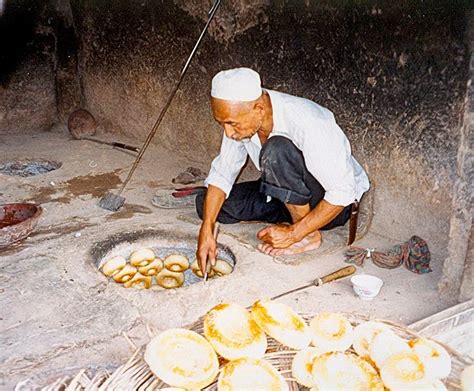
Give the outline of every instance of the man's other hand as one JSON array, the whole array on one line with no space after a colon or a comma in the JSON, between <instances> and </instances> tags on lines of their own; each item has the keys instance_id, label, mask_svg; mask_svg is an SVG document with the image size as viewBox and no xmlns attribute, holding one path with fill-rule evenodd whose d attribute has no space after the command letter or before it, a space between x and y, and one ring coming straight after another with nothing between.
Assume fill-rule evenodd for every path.
<instances>
[{"instance_id":1,"label":"man's other hand","mask_svg":"<svg viewBox=\"0 0 474 391\"><path fill-rule=\"evenodd\" d=\"M286 225L278 224L270 226L264 228L257 233L257 238L270 245L274 248L286 248L297 242L302 239L296 237L293 227L290 225Z\"/></svg>"}]
</instances>

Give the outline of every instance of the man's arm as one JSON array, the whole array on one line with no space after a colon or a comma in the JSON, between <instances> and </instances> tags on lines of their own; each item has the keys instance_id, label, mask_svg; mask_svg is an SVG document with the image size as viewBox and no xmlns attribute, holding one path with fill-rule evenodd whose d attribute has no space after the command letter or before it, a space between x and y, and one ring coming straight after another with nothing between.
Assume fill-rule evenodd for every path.
<instances>
[{"instance_id":1,"label":"man's arm","mask_svg":"<svg viewBox=\"0 0 474 391\"><path fill-rule=\"evenodd\" d=\"M217 244L213 234L214 228L218 215L226 197L225 192L216 186L209 185L205 198L203 208L203 222L200 229L196 254L199 266L204 275L207 266L207 262L210 261L213 265L215 264L217 249Z\"/></svg>"}]
</instances>

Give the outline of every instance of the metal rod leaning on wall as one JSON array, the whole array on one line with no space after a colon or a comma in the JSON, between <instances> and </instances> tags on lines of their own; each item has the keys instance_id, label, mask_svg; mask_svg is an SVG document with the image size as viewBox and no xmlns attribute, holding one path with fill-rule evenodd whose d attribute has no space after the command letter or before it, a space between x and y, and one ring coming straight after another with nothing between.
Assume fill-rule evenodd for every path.
<instances>
[{"instance_id":1,"label":"metal rod leaning on wall","mask_svg":"<svg viewBox=\"0 0 474 391\"><path fill-rule=\"evenodd\" d=\"M117 195L110 193L108 193L100 200L99 205L101 208L113 211L116 211L122 207L125 201L125 198L120 196L132 177L147 148L154 136L175 95L179 88L192 59L200 44L220 4L220 0L215 0L208 14L209 16L207 22L200 35L180 74L180 76L176 84L168 98L153 127L147 137L127 176L120 189Z\"/></svg>"}]
</instances>

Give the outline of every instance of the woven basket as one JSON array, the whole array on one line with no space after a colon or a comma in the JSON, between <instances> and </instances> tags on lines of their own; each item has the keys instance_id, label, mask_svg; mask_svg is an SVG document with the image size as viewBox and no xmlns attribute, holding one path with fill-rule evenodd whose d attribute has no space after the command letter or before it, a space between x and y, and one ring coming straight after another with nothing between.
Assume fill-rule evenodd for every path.
<instances>
[{"instance_id":1,"label":"woven basket","mask_svg":"<svg viewBox=\"0 0 474 391\"><path fill-rule=\"evenodd\" d=\"M134 390L147 391L158 390L169 386L155 377L143 359L144 348L137 350L127 363L120 367L96 389L101 390ZM287 380L291 390L306 390L306 388L297 384L295 380L291 378L291 364L296 351L285 347L272 338L268 338L268 348L264 358L278 369ZM472 360L461 355L452 349L445 345L441 344L450 353L452 361L452 369L449 377L445 381L447 388L454 391L461 389L459 384L460 374L465 367L474 364ZM394 332L403 338L408 339L412 339L421 336L405 327L389 321L379 320L391 327ZM347 313L343 315L355 326L370 319L359 315ZM187 328L203 335L203 318ZM217 390L217 381L216 381L204 389L209 391L213 391ZM314 314L299 314L308 322L316 315ZM82 390L82 387L75 388L71 382L67 390ZM224 365L227 362L221 358L220 365Z\"/></svg>"}]
</instances>

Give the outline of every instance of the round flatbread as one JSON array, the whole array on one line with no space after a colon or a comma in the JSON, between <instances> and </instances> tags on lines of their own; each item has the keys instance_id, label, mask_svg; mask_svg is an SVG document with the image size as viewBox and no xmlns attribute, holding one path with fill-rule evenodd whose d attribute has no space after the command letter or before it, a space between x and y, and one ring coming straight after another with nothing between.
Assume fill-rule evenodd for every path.
<instances>
[{"instance_id":1,"label":"round flatbread","mask_svg":"<svg viewBox=\"0 0 474 391\"><path fill-rule=\"evenodd\" d=\"M360 324L354 328L354 338L353 345L354 349L359 356L364 357L369 356L370 354L369 348L374 338L383 331L392 332L389 326L383 323L375 321L369 321Z\"/></svg>"},{"instance_id":2,"label":"round flatbread","mask_svg":"<svg viewBox=\"0 0 474 391\"><path fill-rule=\"evenodd\" d=\"M417 338L409 341L409 345L420 358L424 365L428 376L435 378L442 379L447 378L451 370L451 359L449 353L439 344L431 340L424 338Z\"/></svg>"},{"instance_id":3,"label":"round flatbread","mask_svg":"<svg viewBox=\"0 0 474 391\"><path fill-rule=\"evenodd\" d=\"M293 349L301 350L308 346L311 341L311 333L303 318L296 313L288 306L284 304L269 300L260 300L255 302L251 309L252 316L260 327L269 335L282 344Z\"/></svg>"},{"instance_id":4,"label":"round flatbread","mask_svg":"<svg viewBox=\"0 0 474 391\"><path fill-rule=\"evenodd\" d=\"M179 254L173 254L168 256L167 256L164 261L164 267L169 270L175 272L182 272L186 271L189 267L189 262L187 257L183 255Z\"/></svg>"},{"instance_id":5,"label":"round flatbread","mask_svg":"<svg viewBox=\"0 0 474 391\"><path fill-rule=\"evenodd\" d=\"M345 391L352 390L384 391L384 386L379 376L374 368L364 360L352 353L330 352L316 357L313 361L312 373L314 381L318 390Z\"/></svg>"},{"instance_id":6,"label":"round flatbread","mask_svg":"<svg viewBox=\"0 0 474 391\"><path fill-rule=\"evenodd\" d=\"M172 289L181 287L184 283L185 279L184 274L170 271L164 268L161 272L156 275L156 280L158 285L166 289Z\"/></svg>"},{"instance_id":7,"label":"round flatbread","mask_svg":"<svg viewBox=\"0 0 474 391\"><path fill-rule=\"evenodd\" d=\"M426 374L425 367L418 355L411 351L403 351L390 356L380 370L380 375L386 387L392 390L414 390L425 387L430 379Z\"/></svg>"},{"instance_id":8,"label":"round flatbread","mask_svg":"<svg viewBox=\"0 0 474 391\"><path fill-rule=\"evenodd\" d=\"M315 358L323 353L318 348L312 347L309 347L297 352L292 362L292 375L295 380L300 384L309 388L317 386L314 381L312 373L313 363L314 358Z\"/></svg>"},{"instance_id":9,"label":"round flatbread","mask_svg":"<svg viewBox=\"0 0 474 391\"><path fill-rule=\"evenodd\" d=\"M214 271L217 276L223 276L232 273L233 269L231 265L228 262L218 259L217 258L216 263L213 267L212 265L212 270Z\"/></svg>"},{"instance_id":10,"label":"round flatbread","mask_svg":"<svg viewBox=\"0 0 474 391\"><path fill-rule=\"evenodd\" d=\"M193 331L182 329L170 329L153 338L147 346L144 357L152 372L159 378L171 386L189 389L200 389L205 387L212 383L218 374L218 361L217 356L211 345L201 336Z\"/></svg>"},{"instance_id":11,"label":"round flatbread","mask_svg":"<svg viewBox=\"0 0 474 391\"><path fill-rule=\"evenodd\" d=\"M127 263L126 259L122 256L115 256L105 262L101 269L103 274L109 277L112 277L118 273L125 267Z\"/></svg>"},{"instance_id":12,"label":"round flatbread","mask_svg":"<svg viewBox=\"0 0 474 391\"><path fill-rule=\"evenodd\" d=\"M143 248L132 252L129 257L129 261L132 266L138 267L142 267L147 265L153 261L156 257L153 250L149 248Z\"/></svg>"},{"instance_id":13,"label":"round flatbread","mask_svg":"<svg viewBox=\"0 0 474 391\"><path fill-rule=\"evenodd\" d=\"M196 259L191 265L191 269L194 274L200 278L203 278L203 274L200 269L199 266L198 262ZM210 278L214 276L215 274L214 270L211 267L210 262L207 263L208 274L208 278Z\"/></svg>"},{"instance_id":14,"label":"round flatbread","mask_svg":"<svg viewBox=\"0 0 474 391\"><path fill-rule=\"evenodd\" d=\"M126 266L113 276L114 281L118 283L124 283L132 279L137 272L137 268L127 264Z\"/></svg>"},{"instance_id":15,"label":"round flatbread","mask_svg":"<svg viewBox=\"0 0 474 391\"><path fill-rule=\"evenodd\" d=\"M126 288L128 288L133 287L139 289L148 289L151 287L152 283L152 277L150 276L145 276L138 272L133 276L133 278L127 281L122 285Z\"/></svg>"},{"instance_id":16,"label":"round flatbread","mask_svg":"<svg viewBox=\"0 0 474 391\"><path fill-rule=\"evenodd\" d=\"M204 334L206 338L220 355L228 360L233 360L244 357L249 357L260 358L264 356L267 346L267 339L265 334L252 317L249 311L242 307L236 304L220 304L209 311L204 318Z\"/></svg>"},{"instance_id":17,"label":"round flatbread","mask_svg":"<svg viewBox=\"0 0 474 391\"><path fill-rule=\"evenodd\" d=\"M398 353L403 352L410 352L411 350L408 344L408 341L400 337L390 330L391 331L384 331L375 336L372 342L369 347L370 358L376 365L380 369L391 356Z\"/></svg>"},{"instance_id":18,"label":"round flatbread","mask_svg":"<svg viewBox=\"0 0 474 391\"><path fill-rule=\"evenodd\" d=\"M163 269L164 265L163 266L163 261L157 258L151 262L147 265L142 267L139 267L138 270L141 274L148 276L152 276L157 274Z\"/></svg>"},{"instance_id":19,"label":"round flatbread","mask_svg":"<svg viewBox=\"0 0 474 391\"><path fill-rule=\"evenodd\" d=\"M262 359L250 358L242 358L237 360L231 361L223 367L218 380L218 391L256 390L289 391L288 385L282 375L278 372L276 368L266 361Z\"/></svg>"},{"instance_id":20,"label":"round flatbread","mask_svg":"<svg viewBox=\"0 0 474 391\"><path fill-rule=\"evenodd\" d=\"M353 344L353 329L351 323L342 315L334 313L323 312L315 316L310 323L310 328L312 336L312 341L313 345L323 352L345 351Z\"/></svg>"}]
</instances>

